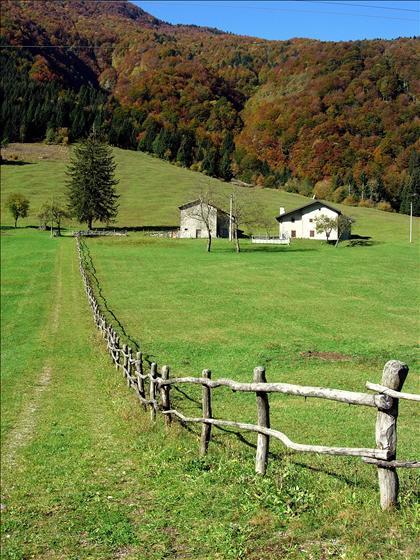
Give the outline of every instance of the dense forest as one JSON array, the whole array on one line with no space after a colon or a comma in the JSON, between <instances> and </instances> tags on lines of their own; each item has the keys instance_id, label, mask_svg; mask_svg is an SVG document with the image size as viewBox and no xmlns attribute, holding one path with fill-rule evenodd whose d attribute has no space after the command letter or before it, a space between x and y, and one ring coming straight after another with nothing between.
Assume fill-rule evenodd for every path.
<instances>
[{"instance_id":1,"label":"dense forest","mask_svg":"<svg viewBox=\"0 0 420 560\"><path fill-rule=\"evenodd\" d=\"M128 2L21 2L3 1L0 52L2 72L1 97L2 140L7 141L75 142L95 128L113 145L149 152L180 165L228 180L234 177L262 187L279 188L334 201L407 212L413 200L415 213L419 214L420 196L414 197L419 188L420 166L419 114L416 96L420 86L419 38L331 43L302 39L271 41L233 35L208 28L166 24Z\"/></svg>"}]
</instances>

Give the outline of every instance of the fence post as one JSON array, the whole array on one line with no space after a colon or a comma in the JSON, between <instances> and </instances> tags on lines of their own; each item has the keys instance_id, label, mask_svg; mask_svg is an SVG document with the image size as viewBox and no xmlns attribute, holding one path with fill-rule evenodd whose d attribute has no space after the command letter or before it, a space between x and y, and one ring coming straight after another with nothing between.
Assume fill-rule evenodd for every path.
<instances>
[{"instance_id":1,"label":"fence post","mask_svg":"<svg viewBox=\"0 0 420 560\"><path fill-rule=\"evenodd\" d=\"M267 467L269 447L269 436L262 434L258 434L257 440L256 461L255 467L256 473L264 475ZM268 394L264 392L256 392L258 425L262 427L270 428ZM253 379L255 383L266 383L265 367L256 367L254 370L254 374Z\"/></svg>"},{"instance_id":2,"label":"fence post","mask_svg":"<svg viewBox=\"0 0 420 560\"><path fill-rule=\"evenodd\" d=\"M123 344L122 348L123 354L123 376L126 376L127 374L128 356L128 348L127 344Z\"/></svg>"},{"instance_id":3,"label":"fence post","mask_svg":"<svg viewBox=\"0 0 420 560\"><path fill-rule=\"evenodd\" d=\"M142 352L137 352L136 357L136 366L137 378L138 388L139 394L142 399L145 399L145 387L144 380L142 376L143 375L142 368ZM142 405L145 410L147 409L147 408L146 404L142 401Z\"/></svg>"},{"instance_id":4,"label":"fence post","mask_svg":"<svg viewBox=\"0 0 420 560\"><path fill-rule=\"evenodd\" d=\"M115 345L114 343L115 349L115 356L114 360L115 364L115 368L118 369L118 367L120 359L120 349L119 342L120 340L118 334L115 338Z\"/></svg>"},{"instance_id":5,"label":"fence post","mask_svg":"<svg viewBox=\"0 0 420 560\"><path fill-rule=\"evenodd\" d=\"M162 386L160 390L161 396L162 409L165 411L170 410L170 386L169 385L165 386ZM164 365L161 369L161 377L163 381L169 379L170 371L169 366ZM170 414L165 414L164 417L165 426L168 427L171 425L172 419Z\"/></svg>"},{"instance_id":6,"label":"fence post","mask_svg":"<svg viewBox=\"0 0 420 560\"><path fill-rule=\"evenodd\" d=\"M113 330L111 325L108 326L107 335L107 349L113 363Z\"/></svg>"},{"instance_id":7,"label":"fence post","mask_svg":"<svg viewBox=\"0 0 420 560\"><path fill-rule=\"evenodd\" d=\"M203 418L212 418L211 388L204 385L202 387L202 414ZM209 444L211 437L211 425L203 423L202 428L200 443L200 456L203 456L207 454ZM202 373L202 377L209 379L211 379L211 370L205 369Z\"/></svg>"},{"instance_id":8,"label":"fence post","mask_svg":"<svg viewBox=\"0 0 420 560\"><path fill-rule=\"evenodd\" d=\"M151 409L150 410L150 417L152 422L156 422L156 387L155 380L157 376L157 364L152 362L150 369L150 379L149 396Z\"/></svg>"},{"instance_id":9,"label":"fence post","mask_svg":"<svg viewBox=\"0 0 420 560\"><path fill-rule=\"evenodd\" d=\"M396 456L397 440L397 423L399 399L389 397L392 407L386 410L378 408L376 424L376 444L379 449L384 449L389 451L388 461L395 460ZM388 467L378 466L378 476L380 491L380 502L382 510L394 508L398 502L398 496L399 484L397 472L395 467ZM386 363L384 367L381 381L381 385L397 391L401 390L408 373L408 365L396 360L391 360Z\"/></svg>"},{"instance_id":10,"label":"fence post","mask_svg":"<svg viewBox=\"0 0 420 560\"><path fill-rule=\"evenodd\" d=\"M133 356L131 347L128 347L128 357L127 364L128 362L127 373L127 384L128 388L130 388L132 383L131 376L132 366L132 362Z\"/></svg>"}]
</instances>

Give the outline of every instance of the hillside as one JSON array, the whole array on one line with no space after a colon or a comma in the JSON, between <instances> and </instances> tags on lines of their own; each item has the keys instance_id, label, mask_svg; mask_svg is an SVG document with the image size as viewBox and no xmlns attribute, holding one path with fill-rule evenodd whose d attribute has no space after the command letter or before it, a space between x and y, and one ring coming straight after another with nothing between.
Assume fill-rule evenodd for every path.
<instances>
[{"instance_id":1,"label":"hillside","mask_svg":"<svg viewBox=\"0 0 420 560\"><path fill-rule=\"evenodd\" d=\"M51 142L73 141L87 134L93 126L104 132L115 146L138 149L218 177L229 179L232 173L243 180L267 187L280 187L307 195L315 193L331 200L375 204L385 201L400 210L404 187L413 175L413 154L419 147L419 122L416 102L420 81L418 59L419 39L382 40L329 43L312 40L269 41L223 33L215 29L166 24L127 2L6 2L2 4L2 45L29 45L25 48L2 49L1 56L4 77L2 115L4 135L9 141L29 141L47 139ZM414 193L416 182L411 181L409 188Z\"/></svg>"},{"instance_id":2,"label":"hillside","mask_svg":"<svg viewBox=\"0 0 420 560\"><path fill-rule=\"evenodd\" d=\"M219 194L220 204L228 210L228 197L232 189L230 184L187 169L181 168L144 153L115 148L114 153L117 166L117 176L120 181L117 189L121 197L119 211L115 225L119 227L160 226L179 226L178 206L193 198L201 186L212 185L215 192ZM69 148L39 144L11 144L4 152L5 157L9 158L9 164L1 166L1 194L4 201L10 192L20 192L27 196L31 205L29 216L19 221L21 226L38 225L37 215L43 204L50 201L52 196L56 200L65 199L65 171L69 156ZM353 229L355 234L372 237L374 241L406 241L408 236L409 220L408 216L368 208L350 207L334 203L335 206L356 219L356 223ZM272 221L272 233L278 233L277 223L274 219L281 205L289 210L306 203L309 199L300 195L272 189L248 188L244 187L245 194L250 194L266 218ZM1 211L1 221L4 226L13 225L13 220L3 203ZM416 219L414 225L414 239L417 239L420 220ZM70 223L71 227L80 227L75 223ZM19 157L15 163L10 157ZM259 233L266 233L263 228Z\"/></svg>"}]
</instances>

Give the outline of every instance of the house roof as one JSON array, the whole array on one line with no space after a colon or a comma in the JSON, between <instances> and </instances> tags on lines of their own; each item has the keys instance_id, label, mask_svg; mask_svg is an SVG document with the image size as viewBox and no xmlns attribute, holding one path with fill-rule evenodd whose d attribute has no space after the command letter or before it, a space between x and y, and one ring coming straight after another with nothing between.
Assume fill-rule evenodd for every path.
<instances>
[{"instance_id":1,"label":"house roof","mask_svg":"<svg viewBox=\"0 0 420 560\"><path fill-rule=\"evenodd\" d=\"M282 221L285 217L291 216L290 215L308 208L314 205L319 204L335 212L341 216L342 212L336 208L326 203L316 199L302 206L280 215L275 218L278 222Z\"/></svg>"},{"instance_id":2,"label":"house roof","mask_svg":"<svg viewBox=\"0 0 420 560\"><path fill-rule=\"evenodd\" d=\"M189 208L197 205L201 203L200 199L196 199L196 200L186 203L178 207L181 210ZM208 206L210 206L214 208L220 212L228 216L229 214L223 210L219 208L213 204L208 204Z\"/></svg>"}]
</instances>

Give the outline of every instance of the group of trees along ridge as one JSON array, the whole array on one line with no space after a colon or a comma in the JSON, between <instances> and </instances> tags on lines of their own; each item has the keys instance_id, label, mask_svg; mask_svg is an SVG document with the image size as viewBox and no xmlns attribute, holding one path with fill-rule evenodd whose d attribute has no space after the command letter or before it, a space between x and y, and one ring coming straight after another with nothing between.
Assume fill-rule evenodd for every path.
<instances>
[{"instance_id":1,"label":"group of trees along ridge","mask_svg":"<svg viewBox=\"0 0 420 560\"><path fill-rule=\"evenodd\" d=\"M162 22L128 2L97 3L17 2L4 1L0 46L29 45L26 48L0 48L3 77L1 115L3 135L10 141L74 142L89 135L93 128L105 136L112 145L149 152L174 163L228 180L234 176L248 183L321 197L335 201L407 212L407 200L418 200L419 178L419 119L417 97L420 81L418 59L420 44L419 38L328 43L312 40L266 41L193 26L175 26ZM418 203L412 203L417 214Z\"/></svg>"}]
</instances>

